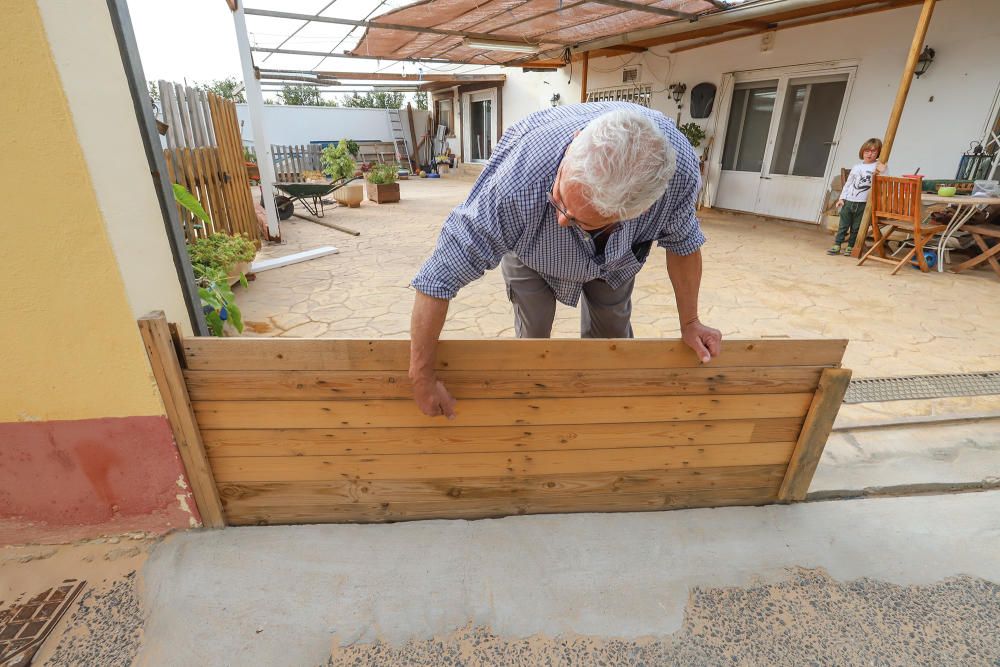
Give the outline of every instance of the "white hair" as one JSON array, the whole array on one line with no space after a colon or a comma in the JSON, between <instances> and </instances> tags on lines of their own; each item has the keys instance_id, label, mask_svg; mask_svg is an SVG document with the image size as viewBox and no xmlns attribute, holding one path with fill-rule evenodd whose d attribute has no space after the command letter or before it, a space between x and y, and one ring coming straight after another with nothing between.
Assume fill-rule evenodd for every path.
<instances>
[{"instance_id":1,"label":"white hair","mask_svg":"<svg viewBox=\"0 0 1000 667\"><path fill-rule=\"evenodd\" d=\"M603 216L624 219L635 217L649 209L663 194L676 169L676 153L663 132L646 115L630 110L616 110L601 115L590 122L570 144L563 158L561 180L581 186L595 210Z\"/></svg>"}]
</instances>

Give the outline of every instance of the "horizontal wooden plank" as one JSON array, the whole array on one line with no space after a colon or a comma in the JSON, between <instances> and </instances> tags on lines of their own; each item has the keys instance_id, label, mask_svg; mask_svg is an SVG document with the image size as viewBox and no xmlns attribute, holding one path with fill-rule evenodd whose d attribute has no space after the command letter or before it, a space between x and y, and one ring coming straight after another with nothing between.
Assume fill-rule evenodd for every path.
<instances>
[{"instance_id":1,"label":"horizontal wooden plank","mask_svg":"<svg viewBox=\"0 0 1000 667\"><path fill-rule=\"evenodd\" d=\"M575 425L542 425L527 429L520 426L435 428L311 429L214 430L204 430L204 442L210 458L241 456L298 456L493 452L504 451L518 452L575 449L604 449L614 447L649 447L673 445L722 444L797 440L803 418L777 419L631 423L626 430L617 424L595 424L582 427Z\"/></svg>"},{"instance_id":2,"label":"horizontal wooden plank","mask_svg":"<svg viewBox=\"0 0 1000 667\"><path fill-rule=\"evenodd\" d=\"M669 493L617 494L586 496L553 496L525 498L517 497L493 501L457 499L447 502L407 503L369 503L335 504L323 503L312 506L270 506L259 511L227 511L227 520L230 525L267 525L354 522L389 522L428 519L472 519L543 513L613 512L654 511L689 508L769 504L775 502L777 485L768 488L746 489L715 489L707 491L682 491Z\"/></svg>"},{"instance_id":3,"label":"horizontal wooden plank","mask_svg":"<svg viewBox=\"0 0 1000 667\"><path fill-rule=\"evenodd\" d=\"M517 339L511 340L442 340L438 346L437 367L442 370L592 369L695 368L702 366L700 360L682 341L673 339L629 340L613 339ZM183 339L186 368L195 370L408 370L409 340L282 339L196 337ZM809 366L839 366L847 343L843 340L732 340L723 342L721 355L710 363L712 367Z\"/></svg>"},{"instance_id":4,"label":"horizontal wooden plank","mask_svg":"<svg viewBox=\"0 0 1000 667\"><path fill-rule=\"evenodd\" d=\"M769 442L736 444L528 452L402 455L262 457L233 457L212 459L211 463L217 482L326 481L344 479L386 479L407 480L449 477L494 477L586 473L625 473L633 471L788 464L795 442Z\"/></svg>"},{"instance_id":5,"label":"horizontal wooden plank","mask_svg":"<svg viewBox=\"0 0 1000 667\"><path fill-rule=\"evenodd\" d=\"M816 389L823 366L720 368L708 366L699 368L671 369L524 370L508 371L440 371L439 376L456 399L497 398L557 398L561 397L683 395L812 392ZM407 399L412 396L412 387L406 373L401 371L371 371L363 373L350 371L210 371L187 370L185 377L192 400L308 400Z\"/></svg>"},{"instance_id":6,"label":"horizontal wooden plank","mask_svg":"<svg viewBox=\"0 0 1000 667\"><path fill-rule=\"evenodd\" d=\"M688 490L771 487L783 479L786 465L638 471L623 474L611 473L558 474L521 477L444 478L421 480L336 480L320 482L252 482L219 484L220 496L228 509L240 512L261 512L269 506L304 507L327 503L339 504L356 503L402 503L436 501L447 501L458 498L495 500L512 497L626 494Z\"/></svg>"},{"instance_id":7,"label":"horizontal wooden plank","mask_svg":"<svg viewBox=\"0 0 1000 667\"><path fill-rule=\"evenodd\" d=\"M413 401L405 400L333 401L200 401L192 403L201 429L336 428L415 427L453 428L460 426L479 426L616 423L796 417L805 415L813 395L809 393L788 394L713 396L563 398L553 399L473 399L457 403L455 419L433 418L421 414Z\"/></svg>"}]
</instances>

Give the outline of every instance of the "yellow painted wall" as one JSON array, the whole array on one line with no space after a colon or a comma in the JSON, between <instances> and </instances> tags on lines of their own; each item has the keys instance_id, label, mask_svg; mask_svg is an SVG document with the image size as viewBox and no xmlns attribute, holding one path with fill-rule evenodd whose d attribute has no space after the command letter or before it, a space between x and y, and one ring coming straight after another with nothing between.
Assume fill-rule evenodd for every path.
<instances>
[{"instance_id":1,"label":"yellow painted wall","mask_svg":"<svg viewBox=\"0 0 1000 667\"><path fill-rule=\"evenodd\" d=\"M0 422L27 420L58 420L164 414L109 241L35 0L6 0L0 30L0 145L0 229Z\"/></svg>"}]
</instances>

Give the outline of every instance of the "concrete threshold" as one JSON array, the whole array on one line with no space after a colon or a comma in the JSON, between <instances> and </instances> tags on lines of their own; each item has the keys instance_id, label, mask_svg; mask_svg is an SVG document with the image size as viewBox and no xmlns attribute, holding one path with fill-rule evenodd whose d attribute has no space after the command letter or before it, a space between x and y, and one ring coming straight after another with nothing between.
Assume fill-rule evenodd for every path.
<instances>
[{"instance_id":1,"label":"concrete threshold","mask_svg":"<svg viewBox=\"0 0 1000 667\"><path fill-rule=\"evenodd\" d=\"M910 417L896 422L867 424L851 427L840 426L832 432L810 488L810 497L819 499L942 493L995 488L1000 478L1000 414L982 414L941 417Z\"/></svg>"},{"instance_id":2,"label":"concrete threshold","mask_svg":"<svg viewBox=\"0 0 1000 667\"><path fill-rule=\"evenodd\" d=\"M967 648L987 637L990 645L976 649L996 656L995 584L1000 578L1000 490L978 493L623 514L541 515L477 521L429 521L382 525L337 525L232 528L221 531L191 531L170 536L156 547L143 571L142 604L148 614L137 664L322 664L345 647L354 647L365 660L335 664L447 664L387 659L385 651L411 641L429 641L448 649L448 637L464 628L487 628L494 638L598 637L622 640L629 651L642 649L636 642L659 638L674 647L693 642L703 649L724 640L741 651L765 645L775 653L743 654L742 664L966 664L959 655L941 654L935 663L900 657L904 648L886 644L895 637L908 644L930 641ZM644 664L722 664L723 657L709 651L689 660L659 660ZM950 609L955 613L925 630L921 618ZM504 654L477 664L531 664ZM798 598L802 605L787 607L788 595ZM956 591L957 607L943 592ZM956 624L978 619L965 631ZM801 643L804 655L787 653ZM802 642L787 634L802 630ZM854 630L867 634L844 640ZM802 584L818 576L816 587Z\"/></svg>"}]
</instances>

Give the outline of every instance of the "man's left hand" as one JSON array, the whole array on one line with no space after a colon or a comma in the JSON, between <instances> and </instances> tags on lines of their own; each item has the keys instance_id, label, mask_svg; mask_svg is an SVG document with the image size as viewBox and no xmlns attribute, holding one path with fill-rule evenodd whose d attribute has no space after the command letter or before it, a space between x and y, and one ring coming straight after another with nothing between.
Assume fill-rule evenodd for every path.
<instances>
[{"instance_id":1,"label":"man's left hand","mask_svg":"<svg viewBox=\"0 0 1000 667\"><path fill-rule=\"evenodd\" d=\"M713 357L720 355L722 335L719 330L705 325L696 319L682 326L681 331L683 341L695 352L702 363L708 363Z\"/></svg>"}]
</instances>

